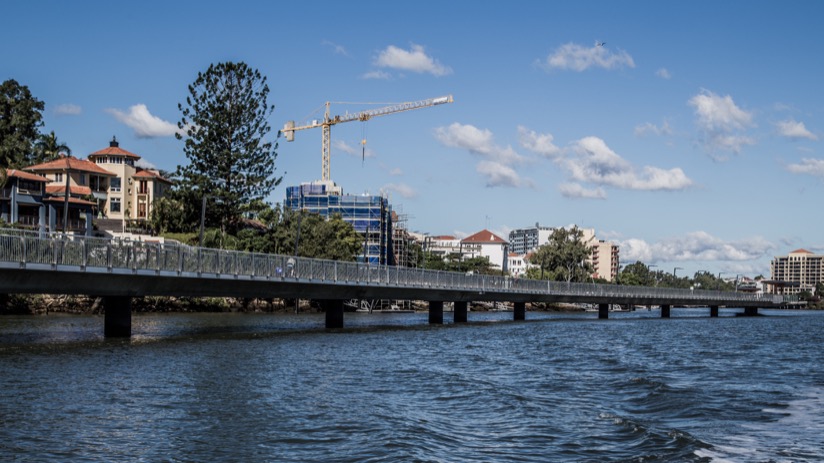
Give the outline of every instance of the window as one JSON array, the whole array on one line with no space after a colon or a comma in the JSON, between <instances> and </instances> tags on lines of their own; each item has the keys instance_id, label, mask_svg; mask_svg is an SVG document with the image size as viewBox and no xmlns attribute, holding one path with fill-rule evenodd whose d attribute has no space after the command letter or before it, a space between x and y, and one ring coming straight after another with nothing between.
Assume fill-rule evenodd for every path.
<instances>
[{"instance_id":1,"label":"window","mask_svg":"<svg viewBox=\"0 0 824 463\"><path fill-rule=\"evenodd\" d=\"M63 180L63 174L61 173L55 173L54 176L54 181L57 182L62 182Z\"/></svg>"},{"instance_id":2,"label":"window","mask_svg":"<svg viewBox=\"0 0 824 463\"><path fill-rule=\"evenodd\" d=\"M140 180L139 183L138 194L144 194L142 195L148 194L148 182L145 180Z\"/></svg>"},{"instance_id":3,"label":"window","mask_svg":"<svg viewBox=\"0 0 824 463\"><path fill-rule=\"evenodd\" d=\"M121 200L122 199L114 197L110 199L110 212L115 213L120 213L121 211Z\"/></svg>"},{"instance_id":4,"label":"window","mask_svg":"<svg viewBox=\"0 0 824 463\"><path fill-rule=\"evenodd\" d=\"M116 177L111 179L110 184L110 191L113 192L120 192L121 190L121 179Z\"/></svg>"},{"instance_id":5,"label":"window","mask_svg":"<svg viewBox=\"0 0 824 463\"><path fill-rule=\"evenodd\" d=\"M86 186L86 175L84 174L80 174L78 180L78 184L81 186Z\"/></svg>"}]
</instances>

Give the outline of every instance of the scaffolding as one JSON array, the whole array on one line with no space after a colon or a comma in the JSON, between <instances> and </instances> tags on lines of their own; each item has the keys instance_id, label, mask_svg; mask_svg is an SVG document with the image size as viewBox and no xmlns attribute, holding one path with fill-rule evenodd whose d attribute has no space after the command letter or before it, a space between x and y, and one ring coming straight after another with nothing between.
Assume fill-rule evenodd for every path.
<instances>
[{"instance_id":1,"label":"scaffolding","mask_svg":"<svg viewBox=\"0 0 824 463\"><path fill-rule=\"evenodd\" d=\"M351 224L357 233L361 235L364 244L363 251L358 257L357 261L378 265L397 265L394 249L392 211L388 198L381 196L343 194L342 188L330 181L319 181L288 187L285 208L317 213L327 219L337 214L346 222Z\"/></svg>"}]
</instances>

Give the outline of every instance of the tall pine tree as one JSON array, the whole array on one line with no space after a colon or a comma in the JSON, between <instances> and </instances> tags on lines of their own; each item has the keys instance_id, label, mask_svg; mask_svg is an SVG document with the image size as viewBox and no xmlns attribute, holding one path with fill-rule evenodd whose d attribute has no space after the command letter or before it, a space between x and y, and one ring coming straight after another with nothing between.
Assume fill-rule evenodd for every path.
<instances>
[{"instance_id":1,"label":"tall pine tree","mask_svg":"<svg viewBox=\"0 0 824 463\"><path fill-rule=\"evenodd\" d=\"M199 72L196 80L188 87L189 93L185 103L178 106L183 115L177 127L186 135L176 134L177 139L185 139L184 150L190 165L178 166L176 173L178 197L185 201L189 217L199 217L202 197L207 197L206 226L218 226L230 232L237 230L242 214L269 195L283 178L274 176L277 144L265 139L271 129L267 120L275 108L267 102L269 90L265 77L256 69L252 69L244 63L225 62L210 65L206 72Z\"/></svg>"}]
</instances>

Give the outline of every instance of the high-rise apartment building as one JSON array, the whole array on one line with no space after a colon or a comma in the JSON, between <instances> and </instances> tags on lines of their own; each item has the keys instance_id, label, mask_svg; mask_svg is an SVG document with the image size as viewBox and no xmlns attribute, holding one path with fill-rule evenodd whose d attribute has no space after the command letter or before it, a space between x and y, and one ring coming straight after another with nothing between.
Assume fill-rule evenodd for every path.
<instances>
[{"instance_id":1,"label":"high-rise apartment building","mask_svg":"<svg viewBox=\"0 0 824 463\"><path fill-rule=\"evenodd\" d=\"M817 255L805 249L798 249L785 256L775 256L771 263L771 278L769 292L776 294L797 294L804 291L814 292L817 283L824 282L824 255Z\"/></svg>"}]
</instances>

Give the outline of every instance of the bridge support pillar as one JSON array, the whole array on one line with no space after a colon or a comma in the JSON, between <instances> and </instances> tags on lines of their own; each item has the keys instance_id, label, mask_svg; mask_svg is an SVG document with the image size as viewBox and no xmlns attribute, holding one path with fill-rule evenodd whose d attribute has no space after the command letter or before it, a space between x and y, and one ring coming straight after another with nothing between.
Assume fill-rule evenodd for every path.
<instances>
[{"instance_id":1,"label":"bridge support pillar","mask_svg":"<svg viewBox=\"0 0 824 463\"><path fill-rule=\"evenodd\" d=\"M515 302L514 305L514 320L516 321L520 321L525 320L525 302Z\"/></svg>"},{"instance_id":2,"label":"bridge support pillar","mask_svg":"<svg viewBox=\"0 0 824 463\"><path fill-rule=\"evenodd\" d=\"M670 318L670 309L671 309L670 305L663 304L660 306L661 310L661 318Z\"/></svg>"},{"instance_id":3,"label":"bridge support pillar","mask_svg":"<svg viewBox=\"0 0 824 463\"><path fill-rule=\"evenodd\" d=\"M107 296L103 297L104 315L104 335L107 338L122 337L131 337L131 297L127 296Z\"/></svg>"},{"instance_id":4,"label":"bridge support pillar","mask_svg":"<svg viewBox=\"0 0 824 463\"><path fill-rule=\"evenodd\" d=\"M343 300L330 299L332 300L322 300L322 307L325 309L326 317L325 321L327 329L343 328L344 324L344 309Z\"/></svg>"},{"instance_id":5,"label":"bridge support pillar","mask_svg":"<svg viewBox=\"0 0 824 463\"><path fill-rule=\"evenodd\" d=\"M456 301L452 304L454 304L453 314L454 318L454 323L467 323L467 315L468 301Z\"/></svg>"},{"instance_id":6,"label":"bridge support pillar","mask_svg":"<svg viewBox=\"0 0 824 463\"><path fill-rule=\"evenodd\" d=\"M608 319L609 317L609 304L599 304L599 308L598 317L600 319Z\"/></svg>"},{"instance_id":7,"label":"bridge support pillar","mask_svg":"<svg viewBox=\"0 0 824 463\"><path fill-rule=\"evenodd\" d=\"M745 309L744 316L757 316L759 315L758 311L758 307L746 307Z\"/></svg>"},{"instance_id":8,"label":"bridge support pillar","mask_svg":"<svg viewBox=\"0 0 824 463\"><path fill-rule=\"evenodd\" d=\"M429 324L443 324L443 301L429 301Z\"/></svg>"},{"instance_id":9,"label":"bridge support pillar","mask_svg":"<svg viewBox=\"0 0 824 463\"><path fill-rule=\"evenodd\" d=\"M717 306L710 306L710 317L718 317L719 315L719 307Z\"/></svg>"}]
</instances>

